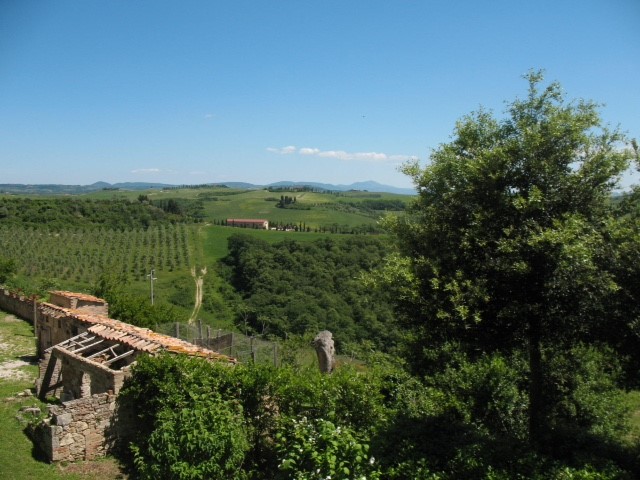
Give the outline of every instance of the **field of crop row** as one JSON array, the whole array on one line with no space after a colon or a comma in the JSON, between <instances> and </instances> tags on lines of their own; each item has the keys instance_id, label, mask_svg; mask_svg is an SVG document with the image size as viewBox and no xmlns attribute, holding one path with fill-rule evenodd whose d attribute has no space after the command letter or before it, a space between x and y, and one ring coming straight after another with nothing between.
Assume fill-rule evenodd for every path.
<instances>
[{"instance_id":1,"label":"field of crop row","mask_svg":"<svg viewBox=\"0 0 640 480\"><path fill-rule=\"evenodd\" d=\"M0 196L5 202L6 212L0 211L0 257L14 262L17 274L13 280L13 287L32 292L43 292L56 288L91 292L103 272L127 274L129 292L149 297L150 289L148 274L154 268L158 280L154 284L155 300L174 304L188 318L193 307L195 293L192 269L208 268L204 279L205 303L217 307L201 310L200 317L210 325L226 326L232 316L225 309L229 300L216 263L228 254L227 237L239 233L255 236L271 244L287 239L306 242L331 235L379 233L378 217L391 209L403 210L410 197L383 193L355 192L336 193L302 192L275 192L264 190L236 190L221 188L200 188L138 191L104 191L74 196L40 196L32 199L15 196ZM151 209L149 205L172 200L180 205L182 200L201 203L204 221L196 224L185 223L179 215L169 218ZM275 224L302 226L303 232L269 231L226 227L219 224L228 218L264 218ZM282 195L296 198L297 209L276 207ZM19 213L26 206L33 214L22 221ZM142 222L146 217L160 215L154 221ZM119 212L126 206L133 214ZM114 222L104 223L106 217L112 218Z\"/></svg>"},{"instance_id":2,"label":"field of crop row","mask_svg":"<svg viewBox=\"0 0 640 480\"><path fill-rule=\"evenodd\" d=\"M5 226L0 227L0 250L4 256L13 260L17 264L19 274L31 277L44 277L57 279L67 282L88 284L94 282L98 275L106 270L126 273L134 280L143 280L152 268L161 271L171 271L188 268L190 264L190 239L193 234L192 227L181 225L162 225L146 229L138 229L123 231L100 229L84 229L72 228L60 231L50 231L45 228L24 228L13 226L9 227Z\"/></svg>"}]
</instances>

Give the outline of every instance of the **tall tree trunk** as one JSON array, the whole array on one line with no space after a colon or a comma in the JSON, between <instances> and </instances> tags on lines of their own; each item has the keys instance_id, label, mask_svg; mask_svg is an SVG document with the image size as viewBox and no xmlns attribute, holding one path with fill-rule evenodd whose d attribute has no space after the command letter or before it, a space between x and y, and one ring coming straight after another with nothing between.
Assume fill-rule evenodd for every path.
<instances>
[{"instance_id":1,"label":"tall tree trunk","mask_svg":"<svg viewBox=\"0 0 640 480\"><path fill-rule=\"evenodd\" d=\"M541 348L541 323L539 315L535 312L530 312L529 317L529 366L530 370L529 389L529 440L532 446L538 446L541 442L545 427L542 388L542 371Z\"/></svg>"}]
</instances>

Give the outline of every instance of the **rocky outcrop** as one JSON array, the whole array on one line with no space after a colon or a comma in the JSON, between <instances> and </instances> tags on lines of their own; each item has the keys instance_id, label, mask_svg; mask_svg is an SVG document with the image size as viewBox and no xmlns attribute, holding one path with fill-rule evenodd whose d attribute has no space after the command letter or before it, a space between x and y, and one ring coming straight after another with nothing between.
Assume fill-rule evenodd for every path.
<instances>
[{"instance_id":1,"label":"rocky outcrop","mask_svg":"<svg viewBox=\"0 0 640 480\"><path fill-rule=\"evenodd\" d=\"M330 331L325 330L318 333L313 342L318 358L320 370L323 373L331 373L335 366L335 351L334 342Z\"/></svg>"}]
</instances>

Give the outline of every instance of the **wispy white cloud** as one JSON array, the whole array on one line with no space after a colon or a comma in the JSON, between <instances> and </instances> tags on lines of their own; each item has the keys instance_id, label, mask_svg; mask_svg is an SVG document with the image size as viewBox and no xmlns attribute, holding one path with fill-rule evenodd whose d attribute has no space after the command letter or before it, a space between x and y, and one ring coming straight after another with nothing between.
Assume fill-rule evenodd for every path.
<instances>
[{"instance_id":1,"label":"wispy white cloud","mask_svg":"<svg viewBox=\"0 0 640 480\"><path fill-rule=\"evenodd\" d=\"M324 151L317 148L311 148L307 147L297 148L293 146L278 148L269 147L266 151L279 154L291 154L296 153L307 156L315 156L323 158L330 158L345 161L356 161L382 163L401 163L410 160L418 159L416 156L404 155L391 155L380 152L348 152L341 150L328 150Z\"/></svg>"},{"instance_id":2,"label":"wispy white cloud","mask_svg":"<svg viewBox=\"0 0 640 480\"><path fill-rule=\"evenodd\" d=\"M205 119L210 119L214 117L214 114L212 113L206 113L204 116Z\"/></svg>"},{"instance_id":3,"label":"wispy white cloud","mask_svg":"<svg viewBox=\"0 0 640 480\"><path fill-rule=\"evenodd\" d=\"M283 154L291 154L296 152L296 147L294 146L288 146L280 148L275 148L271 147L267 148L267 151L274 153Z\"/></svg>"},{"instance_id":4,"label":"wispy white cloud","mask_svg":"<svg viewBox=\"0 0 640 480\"><path fill-rule=\"evenodd\" d=\"M305 155L318 155L320 152L320 150L316 148L300 148L299 151L300 154Z\"/></svg>"},{"instance_id":5,"label":"wispy white cloud","mask_svg":"<svg viewBox=\"0 0 640 480\"><path fill-rule=\"evenodd\" d=\"M141 173L145 174L148 173L159 173L163 170L156 168L147 168L143 169L135 169L130 172L136 174Z\"/></svg>"}]
</instances>

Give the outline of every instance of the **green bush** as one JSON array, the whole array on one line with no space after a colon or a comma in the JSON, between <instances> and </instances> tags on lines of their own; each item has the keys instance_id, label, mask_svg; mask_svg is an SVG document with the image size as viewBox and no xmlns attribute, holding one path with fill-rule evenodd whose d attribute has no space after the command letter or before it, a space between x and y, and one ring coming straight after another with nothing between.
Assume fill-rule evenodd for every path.
<instances>
[{"instance_id":1,"label":"green bush","mask_svg":"<svg viewBox=\"0 0 640 480\"><path fill-rule=\"evenodd\" d=\"M131 441L132 467L142 478L196 479L201 478L235 478L252 480L342 478L445 480L464 479L631 479L638 469L632 457L621 455L622 450L596 448L618 431L624 415L615 402L607 413L607 402L616 400L614 384L601 376L603 371L614 367L605 352L579 348L553 358L556 373L573 367L577 383L568 386L561 375L556 375L556 390L566 387L564 410L554 412L557 426L575 423L579 437L557 437L559 443L549 442L550 452L537 451L521 438L526 408L522 392L526 378L517 356L483 355L473 362L460 358L445 371L423 382L390 362L379 362L362 373L343 366L330 375L322 375L315 369L276 368L262 365L229 365L169 354L139 359L119 396L120 408L133 408L137 429ZM587 430L578 428L585 419Z\"/></svg>"},{"instance_id":2,"label":"green bush","mask_svg":"<svg viewBox=\"0 0 640 480\"><path fill-rule=\"evenodd\" d=\"M166 406L158 413L155 427L144 449L134 445L133 450L135 466L142 479L168 479L185 480L218 479L240 480L247 477L241 467L249 446L245 429L241 408L213 393L191 396L191 402L178 409Z\"/></svg>"},{"instance_id":3,"label":"green bush","mask_svg":"<svg viewBox=\"0 0 640 480\"><path fill-rule=\"evenodd\" d=\"M381 473L377 470L374 457L370 454L368 444L364 443L352 428L337 426L326 419L288 418L282 422L276 437L276 450L278 457L278 479L315 480L328 479L338 480L356 479L381 479Z\"/></svg>"},{"instance_id":4,"label":"green bush","mask_svg":"<svg viewBox=\"0 0 640 480\"><path fill-rule=\"evenodd\" d=\"M15 262L11 259L3 258L5 257L0 257L0 284L4 283L4 282L14 274L16 270Z\"/></svg>"},{"instance_id":5,"label":"green bush","mask_svg":"<svg viewBox=\"0 0 640 480\"><path fill-rule=\"evenodd\" d=\"M611 349L604 347L578 345L565 351L548 352L546 364L548 374L545 386L548 401L553 407L550 411L550 424L555 434L556 442L562 442L569 438L573 448L591 448L597 444L614 443L628 432L629 426L628 420L629 416L628 406L622 392L618 388L616 383L622 373L619 361Z\"/></svg>"},{"instance_id":6,"label":"green bush","mask_svg":"<svg viewBox=\"0 0 640 480\"><path fill-rule=\"evenodd\" d=\"M465 421L485 429L491 434L524 441L527 437L527 417L528 403L523 362L516 357L507 359L499 354L482 356L474 362L462 361L457 365L448 367L443 373L434 377L432 383L452 396Z\"/></svg>"},{"instance_id":7,"label":"green bush","mask_svg":"<svg viewBox=\"0 0 640 480\"><path fill-rule=\"evenodd\" d=\"M298 373L289 369L281 369L273 380L275 387L275 393L281 413L293 416L304 416L328 420L362 431L370 431L381 419L384 415L380 390L376 382L368 376L357 374L352 368L344 367L337 370L331 375L321 375L317 368L311 368Z\"/></svg>"},{"instance_id":8,"label":"green bush","mask_svg":"<svg viewBox=\"0 0 640 480\"><path fill-rule=\"evenodd\" d=\"M110 317L141 327L152 328L159 324L178 322L182 319L177 309L171 304L163 302L150 303L147 297L130 293L128 278L124 275L102 274L94 288L94 294L108 301Z\"/></svg>"}]
</instances>

